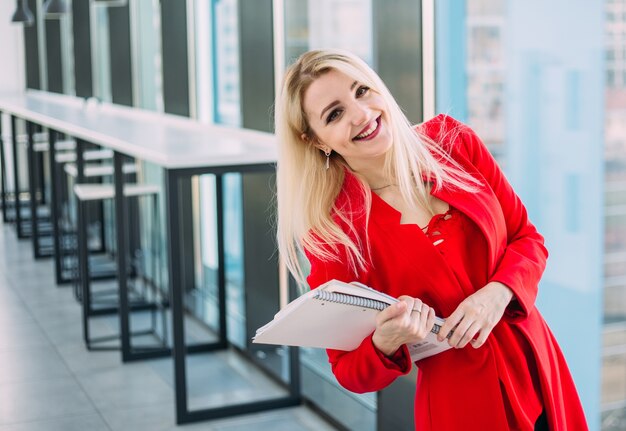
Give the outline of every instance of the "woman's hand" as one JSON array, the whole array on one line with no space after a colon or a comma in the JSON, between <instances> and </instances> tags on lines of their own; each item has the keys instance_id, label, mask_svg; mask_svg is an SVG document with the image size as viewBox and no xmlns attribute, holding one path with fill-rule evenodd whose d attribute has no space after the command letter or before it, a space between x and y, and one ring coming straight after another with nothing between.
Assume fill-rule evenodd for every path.
<instances>
[{"instance_id":1,"label":"woman's hand","mask_svg":"<svg viewBox=\"0 0 626 431\"><path fill-rule=\"evenodd\" d=\"M421 300L407 296L399 296L399 302L390 306L383 310L377 315L376 326L372 339L374 346L387 356L391 356L404 344L417 342L423 340L428 334L434 326L435 314L433 309L425 304L423 304Z\"/></svg>"},{"instance_id":2,"label":"woman's hand","mask_svg":"<svg viewBox=\"0 0 626 431\"><path fill-rule=\"evenodd\" d=\"M475 348L481 347L495 326L501 319L507 306L513 297L513 291L504 284L497 282L491 282L461 302L455 311L447 318L438 335L440 341L444 340L452 330L453 332L448 341L453 348L463 348L469 343Z\"/></svg>"}]
</instances>

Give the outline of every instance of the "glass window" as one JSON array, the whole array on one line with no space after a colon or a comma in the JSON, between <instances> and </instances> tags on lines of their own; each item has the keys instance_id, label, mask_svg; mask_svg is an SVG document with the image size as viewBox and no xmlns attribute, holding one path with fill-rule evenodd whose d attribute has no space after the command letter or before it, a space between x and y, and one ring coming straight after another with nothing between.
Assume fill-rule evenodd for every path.
<instances>
[{"instance_id":1,"label":"glass window","mask_svg":"<svg viewBox=\"0 0 626 431\"><path fill-rule=\"evenodd\" d=\"M156 0L144 0L137 2L130 2L132 54L134 105L141 108L154 111L163 112L163 81L162 72L161 37L160 2Z\"/></svg>"},{"instance_id":2,"label":"glass window","mask_svg":"<svg viewBox=\"0 0 626 431\"><path fill-rule=\"evenodd\" d=\"M606 59L609 60L615 60L615 51L612 49L607 49L606 54Z\"/></svg>"},{"instance_id":3,"label":"glass window","mask_svg":"<svg viewBox=\"0 0 626 431\"><path fill-rule=\"evenodd\" d=\"M36 14L36 21L34 25L37 27L37 45L39 68L39 85L38 89L45 91L48 89L47 80L47 60L45 42L45 17L43 11L43 3L35 2L37 11Z\"/></svg>"},{"instance_id":4,"label":"glass window","mask_svg":"<svg viewBox=\"0 0 626 431\"><path fill-rule=\"evenodd\" d=\"M615 71L610 69L606 71L606 74L607 86L611 88L616 86Z\"/></svg>"},{"instance_id":5,"label":"glass window","mask_svg":"<svg viewBox=\"0 0 626 431\"><path fill-rule=\"evenodd\" d=\"M606 74L607 78L606 105L604 161L605 165L605 230L604 247L605 251L604 266L604 347L602 369L602 431L622 430L626 425L626 355L624 347L626 343L626 260L626 126L626 74L625 65L614 62L607 65ZM609 42L609 50L622 53L626 52L626 39L612 38ZM613 25L620 26L620 33L626 25L626 17Z\"/></svg>"},{"instance_id":6,"label":"glass window","mask_svg":"<svg viewBox=\"0 0 626 431\"><path fill-rule=\"evenodd\" d=\"M214 88L214 122L231 126L241 126L242 122L240 104L239 59L238 26L238 0L213 0L212 22L214 46L212 50L214 60L213 64Z\"/></svg>"},{"instance_id":7,"label":"glass window","mask_svg":"<svg viewBox=\"0 0 626 431\"><path fill-rule=\"evenodd\" d=\"M91 18L91 27L92 55L94 82L94 96L105 102L112 102L112 96L110 70L109 30L107 7L98 5L92 3Z\"/></svg>"},{"instance_id":8,"label":"glass window","mask_svg":"<svg viewBox=\"0 0 626 431\"><path fill-rule=\"evenodd\" d=\"M196 118L200 121L206 123L214 123L213 105L214 107L213 96L214 81L213 76L213 30L211 15L212 17L213 3L205 0L196 0L193 6L194 26L195 68L195 86L196 90L195 105ZM237 75L238 71L229 69L227 73L233 73Z\"/></svg>"},{"instance_id":9,"label":"glass window","mask_svg":"<svg viewBox=\"0 0 626 431\"><path fill-rule=\"evenodd\" d=\"M194 22L196 109L197 119L204 123L214 123L237 127L241 126L238 23L238 0L195 0L193 7ZM223 205L225 238L225 257L228 340L245 350L246 340L243 268L243 217L242 210L241 175L232 173L223 176L222 188L224 200ZM217 281L215 277L217 268L215 194L215 176L208 175L199 177L199 206L200 244L203 289L206 290L204 308L206 316L217 316ZM210 327L217 329L218 321L207 321Z\"/></svg>"},{"instance_id":10,"label":"glass window","mask_svg":"<svg viewBox=\"0 0 626 431\"><path fill-rule=\"evenodd\" d=\"M620 273L625 253L620 215L608 215L619 211L621 199L613 194L606 197L607 208L603 208L604 198L596 191L605 188L604 168L618 171L624 181L625 129L624 105L617 109L622 114L614 123L615 146L611 153L619 159L602 162L603 130L610 130L603 122L603 112L611 102L614 106L624 99L624 92L613 90L622 87L622 69L613 63L609 70L602 62L584 61L600 54L617 57L622 47L611 46L617 38L606 39L609 25L620 37L626 30L625 24L616 22L622 14L604 7L605 2L587 3L576 9L566 0L557 0L537 14L542 1L470 0L459 2L444 0L436 2L437 26L437 103L439 112L451 112L474 129L498 159L527 208L532 221L545 238L551 256L540 286L537 304L556 336L567 359L591 425L597 427L603 414L603 430L625 429L622 421L626 404L626 356L622 352L626 343L626 286ZM592 340L604 335L605 351L582 348L579 341L584 332ZM607 243L617 251L606 263L603 248L597 243L604 227L607 231ZM599 326L603 293L605 302L604 317L620 323L612 328ZM572 322L571 313L579 311L585 317ZM567 22L560 19L566 7L569 13ZM601 389L600 372L607 382ZM603 280L603 272L615 274ZM462 28L463 37L453 37ZM601 362L603 355L606 363L601 371ZM566 302L568 313L562 312Z\"/></svg>"},{"instance_id":11,"label":"glass window","mask_svg":"<svg viewBox=\"0 0 626 431\"><path fill-rule=\"evenodd\" d=\"M505 53L503 47L505 26L503 0L467 0L467 36L466 41L468 54L466 59L467 83L467 110L468 116L466 120L482 138L496 156L500 156L503 152L505 137L504 83L505 60Z\"/></svg>"},{"instance_id":12,"label":"glass window","mask_svg":"<svg viewBox=\"0 0 626 431\"><path fill-rule=\"evenodd\" d=\"M323 0L319 1L297 0L290 0L285 2L284 18L285 32L284 50L286 63L290 64L301 54L311 49L330 48L340 48L353 52L372 66L374 62L372 0ZM325 351L320 349L302 348L301 353L303 384L303 393L328 414L351 429L374 430L376 425L376 394L353 394L340 387L332 374Z\"/></svg>"},{"instance_id":13,"label":"glass window","mask_svg":"<svg viewBox=\"0 0 626 431\"><path fill-rule=\"evenodd\" d=\"M482 0L469 0L466 5L468 17L471 16L502 16L504 12L504 1Z\"/></svg>"},{"instance_id":14,"label":"glass window","mask_svg":"<svg viewBox=\"0 0 626 431\"><path fill-rule=\"evenodd\" d=\"M317 1L296 0L285 2L285 53L288 64L301 54L311 49L326 48L341 48L353 52L371 65L373 64L373 41L372 0L323 0Z\"/></svg>"},{"instance_id":15,"label":"glass window","mask_svg":"<svg viewBox=\"0 0 626 431\"><path fill-rule=\"evenodd\" d=\"M72 30L73 22L73 17L71 13L68 13L60 18L61 53L62 61L63 90L64 94L75 95L75 89L73 43L73 34Z\"/></svg>"},{"instance_id":16,"label":"glass window","mask_svg":"<svg viewBox=\"0 0 626 431\"><path fill-rule=\"evenodd\" d=\"M223 176L223 211L225 236L227 240L224 244L225 262L227 325L228 332L227 336L230 342L242 349L246 349L246 328L244 279L243 242L243 213L242 190L242 178L240 174L231 173Z\"/></svg>"},{"instance_id":17,"label":"glass window","mask_svg":"<svg viewBox=\"0 0 626 431\"><path fill-rule=\"evenodd\" d=\"M161 35L160 5L158 0L146 0L137 2L130 2L129 7L131 34L131 61L133 85L133 105L139 108L152 111L163 112L163 85L161 61ZM166 220L165 213L165 192L160 192L156 201L157 208L152 208L152 205L145 205L144 215L151 214L150 222L141 223L142 254L145 275L163 294L167 294L167 287L165 283L167 272L165 265L156 265L164 260L164 251L168 249L164 232L158 232L155 236L152 223L158 220ZM139 181L151 184L164 185L163 169L155 164L141 161L141 169ZM157 246L151 246L148 240L157 242Z\"/></svg>"}]
</instances>

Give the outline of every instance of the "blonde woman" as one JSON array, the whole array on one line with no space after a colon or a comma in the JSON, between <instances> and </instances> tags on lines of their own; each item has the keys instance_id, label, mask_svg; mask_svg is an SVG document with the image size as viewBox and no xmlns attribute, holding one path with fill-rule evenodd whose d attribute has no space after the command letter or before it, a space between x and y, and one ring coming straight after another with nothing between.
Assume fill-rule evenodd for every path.
<instances>
[{"instance_id":1,"label":"blonde woman","mask_svg":"<svg viewBox=\"0 0 626 431\"><path fill-rule=\"evenodd\" d=\"M287 71L276 107L276 131L280 145L277 183L279 250L295 278L312 289L331 279L360 282L402 299L378 314L376 330L354 351L327 350L332 369L341 386L358 393L381 390L412 367L405 343L421 341L432 328L435 314L447 318L440 334L442 340L452 331L448 342L455 348L415 363L419 368L415 405L416 430L587 430L587 425L572 378L555 339L534 304L547 256L542 237L530 222L524 206L479 138L466 126L443 114L415 127L410 124L380 78L361 60L348 52L329 50L305 52ZM298 259L299 253L305 253L312 265L307 279Z\"/></svg>"}]
</instances>

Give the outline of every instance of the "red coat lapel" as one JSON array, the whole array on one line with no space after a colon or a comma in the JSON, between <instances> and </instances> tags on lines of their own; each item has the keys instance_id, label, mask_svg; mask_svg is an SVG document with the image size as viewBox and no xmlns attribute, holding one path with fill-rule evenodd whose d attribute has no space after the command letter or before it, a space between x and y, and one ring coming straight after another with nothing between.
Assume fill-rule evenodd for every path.
<instances>
[{"instance_id":1,"label":"red coat lapel","mask_svg":"<svg viewBox=\"0 0 626 431\"><path fill-rule=\"evenodd\" d=\"M506 246L506 227L501 208L497 199L490 187L483 187L480 191L473 193L458 191L452 191L443 188L438 190L433 189L431 195L446 202L451 206L462 212L470 218L480 229L487 241L489 253L489 272L492 273L495 269L496 265Z\"/></svg>"}]
</instances>

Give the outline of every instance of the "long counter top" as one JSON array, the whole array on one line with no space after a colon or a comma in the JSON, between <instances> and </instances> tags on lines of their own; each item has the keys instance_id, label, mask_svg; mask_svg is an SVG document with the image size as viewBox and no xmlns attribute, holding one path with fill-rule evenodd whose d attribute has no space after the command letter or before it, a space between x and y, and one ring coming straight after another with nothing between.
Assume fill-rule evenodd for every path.
<instances>
[{"instance_id":1,"label":"long counter top","mask_svg":"<svg viewBox=\"0 0 626 431\"><path fill-rule=\"evenodd\" d=\"M0 93L0 111L16 116L69 135L169 169L213 166L250 165L275 163L277 155L276 136L270 133L205 124L187 118L147 111L68 96L30 90L23 93Z\"/></svg>"}]
</instances>

